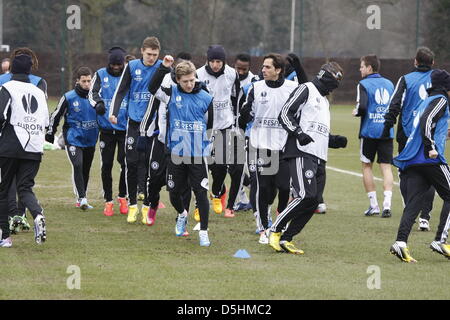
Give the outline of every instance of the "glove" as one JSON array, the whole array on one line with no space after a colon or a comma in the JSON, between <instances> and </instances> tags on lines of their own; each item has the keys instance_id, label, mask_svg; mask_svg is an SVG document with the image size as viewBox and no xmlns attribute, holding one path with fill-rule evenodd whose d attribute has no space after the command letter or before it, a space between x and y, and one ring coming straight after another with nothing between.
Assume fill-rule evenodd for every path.
<instances>
[{"instance_id":1,"label":"glove","mask_svg":"<svg viewBox=\"0 0 450 320\"><path fill-rule=\"evenodd\" d=\"M347 147L347 137L342 136L338 136L337 139L337 143L339 147L339 148L343 148Z\"/></svg>"},{"instance_id":2,"label":"glove","mask_svg":"<svg viewBox=\"0 0 450 320\"><path fill-rule=\"evenodd\" d=\"M307 82L308 82L308 79L305 71L302 65L298 56L292 53L290 53L286 58L286 59L295 71L297 75L297 78L300 84Z\"/></svg>"},{"instance_id":3,"label":"glove","mask_svg":"<svg viewBox=\"0 0 450 320\"><path fill-rule=\"evenodd\" d=\"M301 146L304 146L314 141L311 137L303 132L301 132L301 133L297 135L297 139Z\"/></svg>"},{"instance_id":4,"label":"glove","mask_svg":"<svg viewBox=\"0 0 450 320\"><path fill-rule=\"evenodd\" d=\"M294 69L296 71L300 69L301 64L299 59L297 55L290 53L286 58L286 59L289 63Z\"/></svg>"},{"instance_id":5,"label":"glove","mask_svg":"<svg viewBox=\"0 0 450 320\"><path fill-rule=\"evenodd\" d=\"M55 136L52 134L46 134L45 137L45 141L46 141L52 144L54 143Z\"/></svg>"},{"instance_id":6,"label":"glove","mask_svg":"<svg viewBox=\"0 0 450 320\"><path fill-rule=\"evenodd\" d=\"M345 136L335 135L331 135L330 133L329 138L328 147L333 149L344 148L347 146L347 139Z\"/></svg>"},{"instance_id":7,"label":"glove","mask_svg":"<svg viewBox=\"0 0 450 320\"><path fill-rule=\"evenodd\" d=\"M106 110L105 105L103 101L101 101L97 103L95 107L96 113L101 116L105 114L106 112Z\"/></svg>"},{"instance_id":8,"label":"glove","mask_svg":"<svg viewBox=\"0 0 450 320\"><path fill-rule=\"evenodd\" d=\"M390 129L393 127L391 126L390 125L385 123L383 131L380 138L383 139L390 139Z\"/></svg>"},{"instance_id":9,"label":"glove","mask_svg":"<svg viewBox=\"0 0 450 320\"><path fill-rule=\"evenodd\" d=\"M139 136L137 140L136 148L138 152L142 152L143 153L147 151L147 137L145 136Z\"/></svg>"}]
</instances>

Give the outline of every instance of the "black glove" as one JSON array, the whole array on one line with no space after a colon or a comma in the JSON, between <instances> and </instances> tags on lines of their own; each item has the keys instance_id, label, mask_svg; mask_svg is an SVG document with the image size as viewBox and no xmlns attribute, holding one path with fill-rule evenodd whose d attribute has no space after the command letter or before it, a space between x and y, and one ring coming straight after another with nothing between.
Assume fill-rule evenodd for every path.
<instances>
[{"instance_id":1,"label":"black glove","mask_svg":"<svg viewBox=\"0 0 450 320\"><path fill-rule=\"evenodd\" d=\"M301 146L304 146L314 141L311 137L303 132L301 132L301 133L297 135L297 139Z\"/></svg>"},{"instance_id":2,"label":"black glove","mask_svg":"<svg viewBox=\"0 0 450 320\"><path fill-rule=\"evenodd\" d=\"M96 113L101 116L105 114L106 112L106 110L105 105L103 101L99 101L101 102L98 102L95 106Z\"/></svg>"},{"instance_id":3,"label":"black glove","mask_svg":"<svg viewBox=\"0 0 450 320\"><path fill-rule=\"evenodd\" d=\"M343 136L338 136L337 139L337 143L340 148L346 148L348 142L347 137Z\"/></svg>"},{"instance_id":4,"label":"black glove","mask_svg":"<svg viewBox=\"0 0 450 320\"><path fill-rule=\"evenodd\" d=\"M295 71L297 75L297 78L300 84L307 82L308 82L307 76L298 56L292 53L291 53L287 55L286 59Z\"/></svg>"},{"instance_id":5,"label":"black glove","mask_svg":"<svg viewBox=\"0 0 450 320\"><path fill-rule=\"evenodd\" d=\"M54 138L56 137L52 134L46 134L45 137L45 141L46 141L52 144L54 143Z\"/></svg>"},{"instance_id":6,"label":"black glove","mask_svg":"<svg viewBox=\"0 0 450 320\"><path fill-rule=\"evenodd\" d=\"M335 135L330 135L329 138L329 147L337 149L338 148L345 148L347 145L347 139L345 136Z\"/></svg>"},{"instance_id":7,"label":"black glove","mask_svg":"<svg viewBox=\"0 0 450 320\"><path fill-rule=\"evenodd\" d=\"M286 59L293 68L297 71L301 65L300 61L297 55L296 55L292 53L286 57Z\"/></svg>"},{"instance_id":8,"label":"black glove","mask_svg":"<svg viewBox=\"0 0 450 320\"><path fill-rule=\"evenodd\" d=\"M136 148L138 152L146 152L147 150L147 137L145 136L139 136L137 140Z\"/></svg>"},{"instance_id":9,"label":"black glove","mask_svg":"<svg viewBox=\"0 0 450 320\"><path fill-rule=\"evenodd\" d=\"M388 139L392 138L390 136L390 131L392 127L392 126L388 125L390 124L385 123L384 126L384 128L380 138L383 139Z\"/></svg>"}]
</instances>

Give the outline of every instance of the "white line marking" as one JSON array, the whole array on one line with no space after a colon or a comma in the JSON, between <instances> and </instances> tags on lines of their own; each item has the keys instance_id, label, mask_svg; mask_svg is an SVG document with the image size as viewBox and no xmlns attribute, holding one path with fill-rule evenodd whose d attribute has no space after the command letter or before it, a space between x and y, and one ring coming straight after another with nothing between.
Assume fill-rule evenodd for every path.
<instances>
[{"instance_id":1,"label":"white line marking","mask_svg":"<svg viewBox=\"0 0 450 320\"><path fill-rule=\"evenodd\" d=\"M328 166L325 168L333 171L350 175L356 176L361 178L364 176L360 173L354 172L353 171L349 171L341 169ZM374 180L379 181L383 181L383 179L376 177L374 177ZM399 183L394 181L394 185L399 186Z\"/></svg>"}]
</instances>

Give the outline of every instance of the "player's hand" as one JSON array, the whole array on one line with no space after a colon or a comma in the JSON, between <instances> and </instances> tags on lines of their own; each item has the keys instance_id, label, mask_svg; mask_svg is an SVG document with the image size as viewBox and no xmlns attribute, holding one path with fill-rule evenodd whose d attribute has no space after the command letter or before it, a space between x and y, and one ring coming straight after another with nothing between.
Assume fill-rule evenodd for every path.
<instances>
[{"instance_id":1,"label":"player's hand","mask_svg":"<svg viewBox=\"0 0 450 320\"><path fill-rule=\"evenodd\" d=\"M54 143L54 138L55 138L53 134L46 134L45 137L45 141L46 141L52 144Z\"/></svg>"},{"instance_id":2,"label":"player's hand","mask_svg":"<svg viewBox=\"0 0 450 320\"><path fill-rule=\"evenodd\" d=\"M110 122L113 124L117 124L117 120L116 116L112 115L109 117Z\"/></svg>"},{"instance_id":3,"label":"player's hand","mask_svg":"<svg viewBox=\"0 0 450 320\"><path fill-rule=\"evenodd\" d=\"M385 123L382 133L380 138L383 139L390 139L390 131L392 127L388 126L390 125Z\"/></svg>"},{"instance_id":4,"label":"player's hand","mask_svg":"<svg viewBox=\"0 0 450 320\"><path fill-rule=\"evenodd\" d=\"M438 152L435 150L430 150L428 154L429 156L429 158L434 159L436 159L438 156Z\"/></svg>"},{"instance_id":5,"label":"player's hand","mask_svg":"<svg viewBox=\"0 0 450 320\"><path fill-rule=\"evenodd\" d=\"M301 69L301 64L300 60L298 56L292 53L290 53L286 58L286 59L288 62L296 72L297 74Z\"/></svg>"},{"instance_id":6,"label":"player's hand","mask_svg":"<svg viewBox=\"0 0 450 320\"><path fill-rule=\"evenodd\" d=\"M296 136L298 141L301 146L304 146L314 141L309 135L303 132L302 132Z\"/></svg>"},{"instance_id":7,"label":"player's hand","mask_svg":"<svg viewBox=\"0 0 450 320\"><path fill-rule=\"evenodd\" d=\"M101 116L105 114L106 112L106 110L105 105L103 101L101 101L97 103L95 107L96 113Z\"/></svg>"},{"instance_id":8,"label":"player's hand","mask_svg":"<svg viewBox=\"0 0 450 320\"><path fill-rule=\"evenodd\" d=\"M173 65L174 61L174 58L170 55L166 55L163 60L163 65L168 68L169 68Z\"/></svg>"},{"instance_id":9,"label":"player's hand","mask_svg":"<svg viewBox=\"0 0 450 320\"><path fill-rule=\"evenodd\" d=\"M338 148L346 148L348 141L347 137L343 136L339 136L339 134L336 138L336 141Z\"/></svg>"}]
</instances>

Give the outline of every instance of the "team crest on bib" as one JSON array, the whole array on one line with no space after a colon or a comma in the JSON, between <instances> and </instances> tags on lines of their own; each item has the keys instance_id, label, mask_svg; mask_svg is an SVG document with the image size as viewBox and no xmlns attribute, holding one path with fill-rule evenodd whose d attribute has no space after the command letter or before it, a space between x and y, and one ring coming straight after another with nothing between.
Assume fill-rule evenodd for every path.
<instances>
[{"instance_id":1,"label":"team crest on bib","mask_svg":"<svg viewBox=\"0 0 450 320\"><path fill-rule=\"evenodd\" d=\"M129 137L127 140L127 143L130 145L134 144L134 138L133 137Z\"/></svg>"},{"instance_id":2,"label":"team crest on bib","mask_svg":"<svg viewBox=\"0 0 450 320\"><path fill-rule=\"evenodd\" d=\"M25 112L30 115L34 114L37 110L38 108L38 103L36 99L33 95L29 94L28 95L24 95L22 99L22 102ZM30 122L34 122L32 121L27 121ZM33 119L35 118L31 117L29 118L33 118Z\"/></svg>"},{"instance_id":3,"label":"team crest on bib","mask_svg":"<svg viewBox=\"0 0 450 320\"><path fill-rule=\"evenodd\" d=\"M256 165L255 164L251 164L249 167L249 169L251 172L255 172L256 170Z\"/></svg>"},{"instance_id":4,"label":"team crest on bib","mask_svg":"<svg viewBox=\"0 0 450 320\"><path fill-rule=\"evenodd\" d=\"M169 188L174 188L175 184L173 180L168 180L167 184Z\"/></svg>"},{"instance_id":5,"label":"team crest on bib","mask_svg":"<svg viewBox=\"0 0 450 320\"><path fill-rule=\"evenodd\" d=\"M183 107L182 106L182 102L181 104L182 100L182 97L178 95L175 100L176 100L176 106L179 108Z\"/></svg>"},{"instance_id":6,"label":"team crest on bib","mask_svg":"<svg viewBox=\"0 0 450 320\"><path fill-rule=\"evenodd\" d=\"M266 104L270 101L267 98L267 93L266 91L262 91L260 95L261 97L259 102L262 104Z\"/></svg>"},{"instance_id":7,"label":"team crest on bib","mask_svg":"<svg viewBox=\"0 0 450 320\"><path fill-rule=\"evenodd\" d=\"M153 170L157 170L159 167L159 163L155 161L151 163L151 167Z\"/></svg>"},{"instance_id":8,"label":"team crest on bib","mask_svg":"<svg viewBox=\"0 0 450 320\"><path fill-rule=\"evenodd\" d=\"M136 70L135 71L135 75L134 80L137 81L142 81L143 79L141 75L142 75L142 70L138 69Z\"/></svg>"},{"instance_id":9,"label":"team crest on bib","mask_svg":"<svg viewBox=\"0 0 450 320\"><path fill-rule=\"evenodd\" d=\"M309 179L313 178L314 176L314 172L311 170L307 170L305 173L305 177Z\"/></svg>"},{"instance_id":10,"label":"team crest on bib","mask_svg":"<svg viewBox=\"0 0 450 320\"><path fill-rule=\"evenodd\" d=\"M76 102L73 102L73 108L74 106L73 110L78 113L79 112L82 110L79 108L80 105L78 101L74 101Z\"/></svg>"},{"instance_id":11,"label":"team crest on bib","mask_svg":"<svg viewBox=\"0 0 450 320\"><path fill-rule=\"evenodd\" d=\"M99 145L102 150L105 146L105 142L104 141L100 141Z\"/></svg>"}]
</instances>

